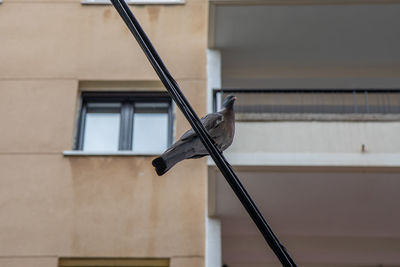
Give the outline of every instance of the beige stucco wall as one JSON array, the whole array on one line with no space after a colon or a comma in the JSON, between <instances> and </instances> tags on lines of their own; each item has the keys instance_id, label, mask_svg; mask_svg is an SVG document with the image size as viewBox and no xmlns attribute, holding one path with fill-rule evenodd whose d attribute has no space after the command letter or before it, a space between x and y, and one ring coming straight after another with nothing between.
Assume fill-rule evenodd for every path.
<instances>
[{"instance_id":1,"label":"beige stucco wall","mask_svg":"<svg viewBox=\"0 0 400 267\"><path fill-rule=\"evenodd\" d=\"M36 267L50 267L57 266L57 258L55 257L39 257L41 258L33 257L23 257L25 258L17 257L19 258L13 257L4 257L0 259L0 266L15 267L25 266Z\"/></svg>"},{"instance_id":2,"label":"beige stucco wall","mask_svg":"<svg viewBox=\"0 0 400 267\"><path fill-rule=\"evenodd\" d=\"M171 267L204 266L206 174L206 164L204 159L183 162L163 177L157 177L151 165L152 157L64 157L62 151L72 149L79 96L82 84L93 81L103 90L102 82L107 85L124 81L124 90L147 88L134 86L140 84L154 84L158 79L144 55L112 6L106 5L81 5L79 0L39 1L4 0L0 7L0 181L0 266L57 266L57 257L157 257L171 258ZM205 109L206 79L205 66L207 2L203 0L188 0L182 5L131 6L164 61L199 115L204 115ZM179 135L187 129L188 123L177 110L174 135ZM110 86L110 90L121 90L118 86Z\"/></svg>"},{"instance_id":3,"label":"beige stucco wall","mask_svg":"<svg viewBox=\"0 0 400 267\"><path fill-rule=\"evenodd\" d=\"M81 5L79 0L75 0L51 2L34 0L28 1L5 0L0 9L0 28L2 47L0 54L0 78L71 78L83 80L136 79L146 80L151 79L157 79L156 75L129 31L113 7L109 5ZM185 5L162 6L158 5L142 6L133 6L135 14L151 40L173 75L177 79L205 80L206 16L206 0L188 0Z\"/></svg>"},{"instance_id":4,"label":"beige stucco wall","mask_svg":"<svg viewBox=\"0 0 400 267\"><path fill-rule=\"evenodd\" d=\"M205 174L203 168L198 168L199 162L191 161L178 166L175 170L164 177L157 177L150 166L151 158L77 157L65 158L61 155L52 153L37 155L17 154L0 156L0 167L2 171L0 202L2 203L1 218L0 250L4 256L28 255L32 256L51 255L65 256L166 257L174 255L202 256L204 232L203 226L204 192ZM191 169L190 180L187 176L187 168Z\"/></svg>"}]
</instances>

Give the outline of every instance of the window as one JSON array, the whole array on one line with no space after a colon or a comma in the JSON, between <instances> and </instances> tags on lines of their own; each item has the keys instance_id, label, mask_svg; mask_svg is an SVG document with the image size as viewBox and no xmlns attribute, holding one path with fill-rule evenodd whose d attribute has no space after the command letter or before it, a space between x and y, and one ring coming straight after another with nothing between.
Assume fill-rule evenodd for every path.
<instances>
[{"instance_id":1,"label":"window","mask_svg":"<svg viewBox=\"0 0 400 267\"><path fill-rule=\"evenodd\" d=\"M119 267L169 267L169 259L139 259L117 258L60 258L59 261L59 267Z\"/></svg>"},{"instance_id":2,"label":"window","mask_svg":"<svg viewBox=\"0 0 400 267\"><path fill-rule=\"evenodd\" d=\"M139 154L157 154L164 151L172 142L172 113L171 100L167 93L91 93L87 92L82 94L82 105L80 115L78 136L75 149L92 152L105 152L128 151Z\"/></svg>"}]
</instances>

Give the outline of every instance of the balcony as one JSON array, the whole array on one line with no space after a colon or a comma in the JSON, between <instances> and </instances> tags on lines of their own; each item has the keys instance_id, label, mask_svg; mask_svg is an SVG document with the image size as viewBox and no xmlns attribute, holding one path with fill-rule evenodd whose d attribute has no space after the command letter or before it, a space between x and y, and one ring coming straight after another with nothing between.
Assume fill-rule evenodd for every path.
<instances>
[{"instance_id":1,"label":"balcony","mask_svg":"<svg viewBox=\"0 0 400 267\"><path fill-rule=\"evenodd\" d=\"M397 134L400 130L400 90L396 89L379 90L375 89L354 89L350 90L338 89L333 90L321 89L260 90L230 89L218 89L213 91L214 98L214 109L218 110L224 97L229 94L235 94L238 99L235 105L236 115L236 133L234 143L226 152L227 157L234 166L260 166L264 168L268 166L314 166L357 167L368 166L383 167L398 166L400 161L400 145L397 141Z\"/></svg>"},{"instance_id":2,"label":"balcony","mask_svg":"<svg viewBox=\"0 0 400 267\"><path fill-rule=\"evenodd\" d=\"M400 89L383 90L361 89L343 90L320 89L272 90L218 89L213 91L213 105L215 110L219 109L225 96L229 94L236 95L236 130L234 143L224 154L236 170L239 177L280 239L300 266L355 266L375 262L398 265L398 257L392 252L400 248L399 216L395 215L398 201L398 193L392 189L399 186L400 148L398 137L400 130ZM218 218L221 225L222 261L229 266L278 266L275 257L268 248L261 236L222 176L209 160L209 197L208 210L210 218Z\"/></svg>"},{"instance_id":3,"label":"balcony","mask_svg":"<svg viewBox=\"0 0 400 267\"><path fill-rule=\"evenodd\" d=\"M236 129L234 143L224 153L275 232L299 266L399 266L400 237L398 207L392 203L399 203L399 195L395 189L400 187L400 141L399 87L400 81L400 39L395 26L400 24L400 4L363 4L359 4L312 5L286 5L281 1L279 5L272 5L270 1L239 5L226 2L222 4L210 2L208 72L208 101L217 110L225 94L236 94ZM208 197L208 215L220 221L221 258L224 265L239 267L279 266L274 256L218 171L209 160Z\"/></svg>"}]
</instances>

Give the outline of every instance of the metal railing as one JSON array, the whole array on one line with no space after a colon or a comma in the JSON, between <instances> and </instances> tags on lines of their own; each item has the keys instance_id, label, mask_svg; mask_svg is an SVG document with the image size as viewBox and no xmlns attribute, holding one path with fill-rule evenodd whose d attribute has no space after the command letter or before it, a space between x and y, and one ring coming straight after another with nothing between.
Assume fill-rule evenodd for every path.
<instances>
[{"instance_id":1,"label":"metal railing","mask_svg":"<svg viewBox=\"0 0 400 267\"><path fill-rule=\"evenodd\" d=\"M218 109L223 98L229 94L235 94L238 98L235 104L235 110L239 113L295 113L340 114L400 114L400 89L389 89L381 90L359 89L355 90L337 89L333 90L323 89L314 90L300 89L281 90L253 89L249 90L243 89L214 89L214 110Z\"/></svg>"}]
</instances>

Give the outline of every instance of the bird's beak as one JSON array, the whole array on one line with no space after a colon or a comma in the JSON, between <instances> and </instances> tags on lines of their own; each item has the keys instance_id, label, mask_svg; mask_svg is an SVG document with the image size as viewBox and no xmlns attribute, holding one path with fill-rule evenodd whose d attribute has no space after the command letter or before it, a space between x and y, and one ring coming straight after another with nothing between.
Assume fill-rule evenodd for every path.
<instances>
[{"instance_id":1,"label":"bird's beak","mask_svg":"<svg viewBox=\"0 0 400 267\"><path fill-rule=\"evenodd\" d=\"M236 100L238 98L235 96L234 95L233 100Z\"/></svg>"}]
</instances>

